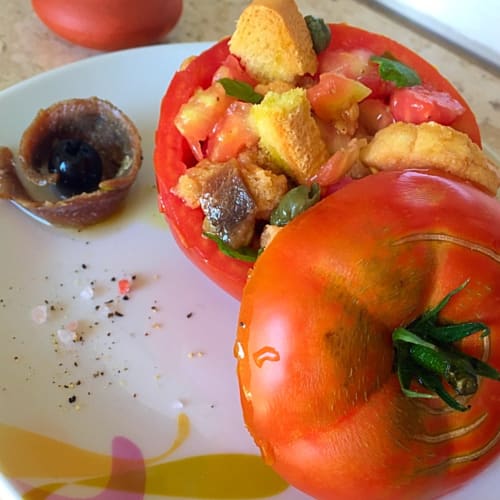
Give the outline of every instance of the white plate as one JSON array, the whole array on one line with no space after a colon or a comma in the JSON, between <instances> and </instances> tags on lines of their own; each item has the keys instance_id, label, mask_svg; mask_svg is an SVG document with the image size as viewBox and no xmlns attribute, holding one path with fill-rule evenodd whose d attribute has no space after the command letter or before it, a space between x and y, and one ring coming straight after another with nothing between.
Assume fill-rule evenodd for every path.
<instances>
[{"instance_id":1,"label":"white plate","mask_svg":"<svg viewBox=\"0 0 500 500\"><path fill-rule=\"evenodd\" d=\"M0 498L8 500L31 490L30 498L65 499L96 497L102 500L137 500L145 498L248 498L305 499L304 495L287 486L263 465L242 421L232 349L239 305L196 270L177 248L162 217L157 211L151 155L161 98L175 70L185 58L206 48L204 43L155 46L102 55L43 74L0 93L0 143L16 149L21 135L38 110L64 98L96 96L110 100L132 118L141 131L145 156L140 176L130 195L125 211L99 227L78 232L42 225L7 202L0 202ZM492 499L500 461L452 497ZM58 330L76 321L80 342L58 345ZM135 276L128 300L120 299L115 279ZM33 308L48 303L48 322L37 325L31 318ZM124 315L107 317L106 301ZM84 297L90 283L94 290L93 298Z\"/></svg>"}]
</instances>

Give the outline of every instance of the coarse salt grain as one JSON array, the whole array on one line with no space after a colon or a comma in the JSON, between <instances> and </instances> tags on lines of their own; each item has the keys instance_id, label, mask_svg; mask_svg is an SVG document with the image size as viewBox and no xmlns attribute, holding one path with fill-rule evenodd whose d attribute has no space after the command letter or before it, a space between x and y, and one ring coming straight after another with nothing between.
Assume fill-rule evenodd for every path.
<instances>
[{"instance_id":1,"label":"coarse salt grain","mask_svg":"<svg viewBox=\"0 0 500 500\"><path fill-rule=\"evenodd\" d=\"M116 306L114 303L110 302L108 303L104 303L100 309L100 313L104 316L112 316L115 314L116 310Z\"/></svg>"},{"instance_id":2,"label":"coarse salt grain","mask_svg":"<svg viewBox=\"0 0 500 500\"><path fill-rule=\"evenodd\" d=\"M71 330L64 328L62 328L57 330L57 336L59 343L63 344L64 345L69 345L73 343L77 338L77 336L75 332Z\"/></svg>"},{"instance_id":3,"label":"coarse salt grain","mask_svg":"<svg viewBox=\"0 0 500 500\"><path fill-rule=\"evenodd\" d=\"M83 299L88 300L92 299L94 296L94 289L91 285L87 285L80 293L80 297Z\"/></svg>"},{"instance_id":4,"label":"coarse salt grain","mask_svg":"<svg viewBox=\"0 0 500 500\"><path fill-rule=\"evenodd\" d=\"M192 351L187 354L187 357L191 359L195 357L201 358L201 357L205 356L205 353L201 351Z\"/></svg>"},{"instance_id":5,"label":"coarse salt grain","mask_svg":"<svg viewBox=\"0 0 500 500\"><path fill-rule=\"evenodd\" d=\"M31 312L31 317L33 321L37 324L42 324L46 322L48 318L48 309L47 305L43 304L45 305L39 305L33 308Z\"/></svg>"},{"instance_id":6,"label":"coarse salt grain","mask_svg":"<svg viewBox=\"0 0 500 500\"><path fill-rule=\"evenodd\" d=\"M183 409L185 405L183 401L179 399L172 401L172 408L175 409Z\"/></svg>"}]
</instances>

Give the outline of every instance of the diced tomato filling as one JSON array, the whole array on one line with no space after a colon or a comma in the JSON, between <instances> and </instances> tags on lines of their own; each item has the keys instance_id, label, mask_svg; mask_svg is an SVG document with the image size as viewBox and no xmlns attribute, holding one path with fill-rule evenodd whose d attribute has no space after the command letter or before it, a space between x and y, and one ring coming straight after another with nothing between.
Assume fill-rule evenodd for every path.
<instances>
[{"instance_id":1,"label":"diced tomato filling","mask_svg":"<svg viewBox=\"0 0 500 500\"><path fill-rule=\"evenodd\" d=\"M378 72L378 65L370 61L373 54L370 50L358 49L326 51L319 55L319 77L307 88L307 95L314 113L326 124L319 123L321 129L326 132L329 149L336 150L348 141L329 123L339 118L341 113L354 104L359 104L358 125L363 132L371 136L395 121L404 121L418 124L427 121L434 121L448 126L464 112L464 107L447 93L420 86L397 88L392 82L383 80ZM213 75L211 87L197 90L188 102L184 103L175 119L175 125L187 141L197 161L207 158L216 162L223 162L235 157L244 149L256 145L258 138L248 124L248 114L251 104L245 103L227 95L225 90L217 81L223 77L244 82L254 86L258 83L247 73L236 56L229 54Z\"/></svg>"},{"instance_id":2,"label":"diced tomato filling","mask_svg":"<svg viewBox=\"0 0 500 500\"><path fill-rule=\"evenodd\" d=\"M360 169L359 152L372 135L396 121L418 123L433 121L448 125L464 112L464 107L447 93L434 90L422 85L400 88L390 81L383 80L379 73L379 65L371 61L372 52L364 49L340 50L322 52L319 56L319 70L317 75L309 75L299 80L306 90L306 95L316 118L321 136L331 156L309 180L320 185L324 195L341 185L350 172L355 177L355 169ZM182 105L175 119L175 125L186 140L198 162L205 159L214 163L224 163L235 158L258 143L259 137L248 121L253 104L229 96L218 80L226 78L243 82L253 87L259 83L247 74L237 57L229 54L212 76L212 84L206 89L198 89L188 101Z\"/></svg>"},{"instance_id":3,"label":"diced tomato filling","mask_svg":"<svg viewBox=\"0 0 500 500\"><path fill-rule=\"evenodd\" d=\"M449 125L458 117L465 112L465 108L460 103L445 92L441 92L422 86L414 86L395 90L391 96L390 101L390 108L394 118L398 121L408 122L416 124L430 121L434 121L443 125Z\"/></svg>"},{"instance_id":4,"label":"diced tomato filling","mask_svg":"<svg viewBox=\"0 0 500 500\"><path fill-rule=\"evenodd\" d=\"M369 59L374 55L371 51L363 49L355 49L350 51L343 50L327 51L319 55L319 73L332 72L342 75L346 77L360 82L371 90L371 98L386 98L390 95L394 88L393 82L383 80L379 74L378 66Z\"/></svg>"},{"instance_id":5,"label":"diced tomato filling","mask_svg":"<svg viewBox=\"0 0 500 500\"><path fill-rule=\"evenodd\" d=\"M307 96L316 115L325 120L331 120L337 118L342 111L347 109L354 104L359 102L366 98L372 92L369 88L357 81L334 72L329 72L320 74L318 83L307 90Z\"/></svg>"},{"instance_id":6,"label":"diced tomato filling","mask_svg":"<svg viewBox=\"0 0 500 500\"><path fill-rule=\"evenodd\" d=\"M351 51L342 50L328 51L321 53L318 58L319 65L318 70L319 74L330 72L334 72L343 75L348 78L354 79L358 79L362 76L367 73L370 63L370 57L374 54L370 51L362 49L356 49Z\"/></svg>"},{"instance_id":7,"label":"diced tomato filling","mask_svg":"<svg viewBox=\"0 0 500 500\"><path fill-rule=\"evenodd\" d=\"M368 98L359 104L359 117L358 121L360 126L364 129L364 131L370 135L374 135L379 130L388 126L395 121L391 111L389 105L379 99Z\"/></svg>"},{"instance_id":8,"label":"diced tomato filling","mask_svg":"<svg viewBox=\"0 0 500 500\"><path fill-rule=\"evenodd\" d=\"M215 124L224 114L228 107L235 99L227 95L221 84L216 83L205 89L200 89L196 91L189 101L182 105L175 119L175 126L188 142L197 161L200 161L204 157L201 144L210 134Z\"/></svg>"},{"instance_id":9,"label":"diced tomato filling","mask_svg":"<svg viewBox=\"0 0 500 500\"><path fill-rule=\"evenodd\" d=\"M212 81L214 83L223 78L228 78L236 80L245 82L252 86L256 86L257 81L250 76L245 70L236 56L229 54L217 71L214 74Z\"/></svg>"},{"instance_id":10,"label":"diced tomato filling","mask_svg":"<svg viewBox=\"0 0 500 500\"><path fill-rule=\"evenodd\" d=\"M224 162L236 157L244 148L248 148L257 143L258 137L248 124L248 115L252 104L236 101L231 104L226 110L224 114L214 125L208 137L206 154L208 159L215 162Z\"/></svg>"},{"instance_id":11,"label":"diced tomato filling","mask_svg":"<svg viewBox=\"0 0 500 500\"><path fill-rule=\"evenodd\" d=\"M337 151L331 156L327 162L323 164L311 180L311 182L316 182L323 188L335 185L345 176L353 164L358 160L360 148L366 145L367 140L352 139L345 147Z\"/></svg>"}]
</instances>

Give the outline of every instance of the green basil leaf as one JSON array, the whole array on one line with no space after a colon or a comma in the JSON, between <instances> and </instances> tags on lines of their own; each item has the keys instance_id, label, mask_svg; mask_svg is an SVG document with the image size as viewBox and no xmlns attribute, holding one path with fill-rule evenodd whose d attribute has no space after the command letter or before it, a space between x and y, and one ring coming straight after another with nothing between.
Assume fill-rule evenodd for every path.
<instances>
[{"instance_id":1,"label":"green basil leaf","mask_svg":"<svg viewBox=\"0 0 500 500\"><path fill-rule=\"evenodd\" d=\"M258 250L252 248L246 247L235 249L231 247L220 238L214 234L206 232L205 231L204 236L213 241L217 244L219 250L224 254L230 257L247 262L255 262L258 256Z\"/></svg>"},{"instance_id":2,"label":"green basil leaf","mask_svg":"<svg viewBox=\"0 0 500 500\"><path fill-rule=\"evenodd\" d=\"M262 100L264 96L254 91L253 87L247 83L239 80L228 78L222 78L217 80L223 87L227 95L234 97L242 101L254 104L259 104Z\"/></svg>"},{"instance_id":3,"label":"green basil leaf","mask_svg":"<svg viewBox=\"0 0 500 500\"><path fill-rule=\"evenodd\" d=\"M311 15L308 15L304 17L308 29L311 35L314 50L317 54L321 52L326 49L329 45L331 40L331 31L329 26L325 23L323 19L315 17Z\"/></svg>"},{"instance_id":4,"label":"green basil leaf","mask_svg":"<svg viewBox=\"0 0 500 500\"><path fill-rule=\"evenodd\" d=\"M270 223L279 226L284 226L298 215L317 203L320 199L320 186L316 183L314 183L310 186L301 185L294 188L287 192L280 201L278 205L273 211L270 218Z\"/></svg>"},{"instance_id":5,"label":"green basil leaf","mask_svg":"<svg viewBox=\"0 0 500 500\"><path fill-rule=\"evenodd\" d=\"M418 74L414 70L402 63L389 57L379 56L373 56L369 59L379 65L379 74L383 80L394 82L397 87L405 87L422 84L421 80Z\"/></svg>"}]
</instances>

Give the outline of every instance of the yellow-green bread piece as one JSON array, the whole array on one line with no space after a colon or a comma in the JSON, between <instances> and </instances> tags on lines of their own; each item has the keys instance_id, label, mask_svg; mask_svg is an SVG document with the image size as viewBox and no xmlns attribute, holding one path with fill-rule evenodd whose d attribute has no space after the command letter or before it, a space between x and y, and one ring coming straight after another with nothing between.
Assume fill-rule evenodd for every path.
<instances>
[{"instance_id":1,"label":"yellow-green bread piece","mask_svg":"<svg viewBox=\"0 0 500 500\"><path fill-rule=\"evenodd\" d=\"M330 156L317 124L311 114L311 108L304 89L300 88L294 88L284 93L268 92L260 104L253 106L250 112L250 122L258 134L260 147L266 151L274 163L290 177L299 183L304 183L308 180L317 172L319 168Z\"/></svg>"}]
</instances>

